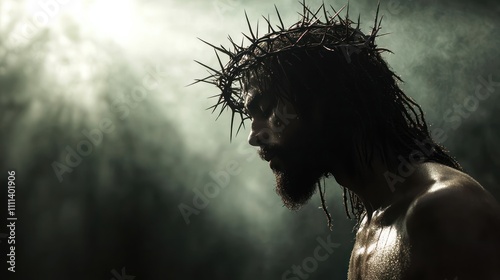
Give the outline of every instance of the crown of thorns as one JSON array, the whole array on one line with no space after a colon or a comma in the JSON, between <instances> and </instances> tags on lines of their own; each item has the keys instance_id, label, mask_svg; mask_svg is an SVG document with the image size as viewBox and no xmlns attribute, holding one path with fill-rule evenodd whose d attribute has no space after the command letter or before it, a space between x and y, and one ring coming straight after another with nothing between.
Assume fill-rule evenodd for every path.
<instances>
[{"instance_id":1,"label":"crown of thorns","mask_svg":"<svg viewBox=\"0 0 500 280\"><path fill-rule=\"evenodd\" d=\"M277 7L275 6L276 13L280 23L274 28L269 18L263 17L267 24L268 33L259 38L258 33L258 21L255 33L245 11L245 16L249 30L249 34L242 33L244 37L240 45L236 44L230 36L227 37L233 49L227 48L222 45L218 47L202 39L198 38L203 42L214 48L215 54L219 63L220 71L196 60L194 61L208 69L210 75L201 79L196 79L192 84L203 82L215 85L222 92L209 98L218 98L217 103L208 108L215 112L219 107L220 111L217 118L228 108L232 111L230 130L230 139L232 138L235 115L239 115L241 120L236 133L244 126L244 121L250 118L244 107L244 101L242 79L244 74L264 63L266 59L279 56L285 53L301 49L312 50L341 51L350 63L350 54L365 51L370 54L390 51L383 48L378 48L375 44L375 38L379 37L378 33L381 28L382 17L378 20L379 8L380 4L378 4L375 18L375 23L370 34L364 35L359 29L360 15L355 27L353 27L354 22L349 19L349 6L344 6L337 12L331 5L332 14L323 3L315 12L306 6L305 1L301 3L303 11L298 13L302 19L288 28L285 27ZM227 64L223 65L218 53L223 53L229 57ZM344 19L339 13L347 7L347 11ZM251 42L249 46L244 47L244 38ZM324 18L323 22L320 17L320 12Z\"/></svg>"}]
</instances>

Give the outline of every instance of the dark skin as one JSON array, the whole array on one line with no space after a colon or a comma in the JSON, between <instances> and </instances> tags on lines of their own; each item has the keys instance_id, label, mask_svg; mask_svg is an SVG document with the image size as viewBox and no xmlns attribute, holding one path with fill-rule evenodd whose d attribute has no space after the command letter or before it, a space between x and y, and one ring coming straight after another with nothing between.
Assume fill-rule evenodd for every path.
<instances>
[{"instance_id":1,"label":"dark skin","mask_svg":"<svg viewBox=\"0 0 500 280\"><path fill-rule=\"evenodd\" d=\"M438 163L426 162L415 164L413 172L390 189L384 174L388 169L376 155L370 169L364 169L356 177L342 165L342 160L330 154L328 161L322 161L316 165L333 175L339 184L355 192L363 202L366 212L360 224L351 256L348 275L349 280L403 279L434 280L452 279L463 280L489 280L500 279L500 205L479 183L465 173ZM246 92L245 105L252 121L249 143L262 149L272 146L286 147L287 154L302 154L298 149L306 149L300 143L301 139L314 139L314 130L308 129L322 122L321 118L305 120L293 116L299 116L291 102L285 101L277 102L270 93L259 92L256 88L249 87ZM286 158L266 153L264 159L270 162L271 169L276 173L287 170L291 163ZM284 110L289 116L286 121L282 120ZM308 134L306 138L302 134Z\"/></svg>"}]
</instances>

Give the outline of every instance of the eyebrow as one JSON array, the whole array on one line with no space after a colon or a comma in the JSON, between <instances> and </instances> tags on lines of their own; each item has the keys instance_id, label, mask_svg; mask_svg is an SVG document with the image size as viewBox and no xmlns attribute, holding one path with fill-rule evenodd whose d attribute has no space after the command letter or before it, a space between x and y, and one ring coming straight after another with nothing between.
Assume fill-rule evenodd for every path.
<instances>
[{"instance_id":1,"label":"eyebrow","mask_svg":"<svg viewBox=\"0 0 500 280\"><path fill-rule=\"evenodd\" d=\"M262 97L262 94L255 94L249 96L245 105L245 108L248 114L255 110L256 107L258 107L258 104Z\"/></svg>"}]
</instances>

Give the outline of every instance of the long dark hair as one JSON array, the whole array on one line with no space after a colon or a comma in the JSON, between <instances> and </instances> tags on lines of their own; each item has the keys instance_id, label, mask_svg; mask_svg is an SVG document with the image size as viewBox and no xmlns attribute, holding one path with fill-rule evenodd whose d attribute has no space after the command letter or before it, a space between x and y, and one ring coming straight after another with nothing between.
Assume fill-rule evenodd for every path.
<instances>
[{"instance_id":1,"label":"long dark hair","mask_svg":"<svg viewBox=\"0 0 500 280\"><path fill-rule=\"evenodd\" d=\"M245 35L251 43L247 48L233 43L234 51L212 45L216 50L229 56L230 60L224 67L220 62L221 70L216 70L203 64L212 71L212 75L196 81L212 83L222 90L218 100L213 109L221 108L221 114L228 106L232 112L231 135L235 115L240 115L241 119L240 127L248 117L243 105L244 85L249 82L249 77L258 77L258 86L265 87L267 92L274 92L278 98L290 98L302 116L307 117L315 101L324 104L323 115L325 125L322 129L325 140L335 139L343 149L346 163L353 170L371 166L374 153L378 154L389 167L394 167L400 157L407 158L418 153L422 161L437 162L461 170L459 163L448 154L445 148L433 141L421 107L401 90L399 83L403 81L391 70L380 54L389 50L377 47L375 41L379 31L381 22L378 18L378 9L374 26L369 35L362 33L359 28L359 18L356 26L347 16L343 18L334 9L332 16L323 4L317 11L313 12L303 3L302 19L289 28L285 28L277 11L281 26L274 30L269 20L269 33L259 38L255 35L250 26L250 35ZM352 215L359 220L364 210L362 203L353 192L344 188L344 202L348 217ZM340 135L335 133L340 128L344 131ZM324 16L323 21L318 15L321 11ZM320 188L322 202L324 207L324 198Z\"/></svg>"}]
</instances>

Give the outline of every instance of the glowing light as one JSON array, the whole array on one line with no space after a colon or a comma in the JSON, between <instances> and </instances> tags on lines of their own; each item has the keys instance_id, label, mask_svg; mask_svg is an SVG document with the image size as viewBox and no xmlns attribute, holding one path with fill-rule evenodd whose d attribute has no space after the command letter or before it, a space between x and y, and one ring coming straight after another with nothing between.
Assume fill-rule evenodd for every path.
<instances>
[{"instance_id":1,"label":"glowing light","mask_svg":"<svg viewBox=\"0 0 500 280\"><path fill-rule=\"evenodd\" d=\"M65 11L68 17L79 22L79 26L83 29L82 32L94 37L109 39L121 44L126 43L131 39L133 31L135 28L137 8L133 0L117 0L93 1L77 1L72 3L71 7L67 7Z\"/></svg>"},{"instance_id":2,"label":"glowing light","mask_svg":"<svg viewBox=\"0 0 500 280\"><path fill-rule=\"evenodd\" d=\"M98 31L103 34L119 40L122 40L127 38L133 26L134 19L133 6L131 1L117 0L108 0L104 1L94 2L92 6L89 9L89 13L90 17L88 22L94 26L96 31Z\"/></svg>"}]
</instances>

